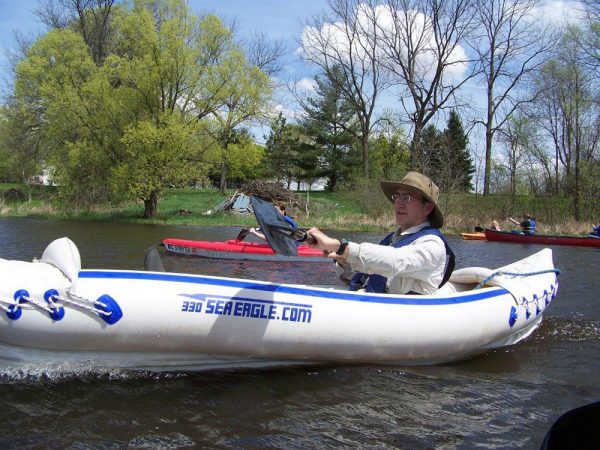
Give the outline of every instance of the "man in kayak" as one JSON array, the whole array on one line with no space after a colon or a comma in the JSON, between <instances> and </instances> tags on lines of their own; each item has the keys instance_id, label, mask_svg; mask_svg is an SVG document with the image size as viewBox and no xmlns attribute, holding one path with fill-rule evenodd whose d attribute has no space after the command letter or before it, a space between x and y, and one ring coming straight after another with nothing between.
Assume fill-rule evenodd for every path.
<instances>
[{"instance_id":1,"label":"man in kayak","mask_svg":"<svg viewBox=\"0 0 600 450\"><path fill-rule=\"evenodd\" d=\"M530 216L529 214L525 214L524 219L521 223L511 217L510 216L508 220L515 224L520 226L523 234L528 235L534 235L536 230L536 223L535 219Z\"/></svg>"},{"instance_id":2,"label":"man in kayak","mask_svg":"<svg viewBox=\"0 0 600 450\"><path fill-rule=\"evenodd\" d=\"M315 241L312 246L328 253L328 256L336 260L341 278L349 281L351 290L363 289L369 292L404 294L434 294L448 279L454 267L454 256L439 228L443 226L444 218L438 206L438 188L429 178L418 172L408 172L400 182L382 181L381 186L382 191L394 206L394 212L398 229L384 238L379 244L349 242L344 239L331 238L315 227L307 232Z\"/></svg>"}]
</instances>

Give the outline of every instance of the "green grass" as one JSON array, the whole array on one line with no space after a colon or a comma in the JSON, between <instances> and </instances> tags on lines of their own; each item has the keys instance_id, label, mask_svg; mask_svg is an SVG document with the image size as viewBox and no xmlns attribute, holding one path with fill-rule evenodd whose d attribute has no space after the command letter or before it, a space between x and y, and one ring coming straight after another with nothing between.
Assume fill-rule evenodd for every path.
<instances>
[{"instance_id":1,"label":"green grass","mask_svg":"<svg viewBox=\"0 0 600 450\"><path fill-rule=\"evenodd\" d=\"M143 202L127 202L117 205L98 206L87 209L62 204L55 187L0 184L0 216L107 221L129 223L218 226L256 226L256 219L251 215L242 215L230 212L213 215L206 213L231 196L234 191L229 191L224 197L215 189L174 188L165 190L158 203L158 213L153 219L143 219ZM472 194L441 196L440 205L445 217L444 231L449 234L473 230L475 226L489 226L494 219L499 220L504 230L514 227L506 219L510 216L519 219L526 213L530 213L538 219L540 234L561 234L586 235L591 229L592 221L577 222L569 218L569 198L534 197L484 196ZM383 232L394 227L393 209L374 184L354 192L331 193L325 192L297 193L298 198L309 202L308 210L291 207L288 211L303 227L316 226L323 229L345 231L368 231ZM4 194L10 189L21 189L28 199L17 201L4 199ZM188 210L190 214L178 214L183 210Z\"/></svg>"}]
</instances>

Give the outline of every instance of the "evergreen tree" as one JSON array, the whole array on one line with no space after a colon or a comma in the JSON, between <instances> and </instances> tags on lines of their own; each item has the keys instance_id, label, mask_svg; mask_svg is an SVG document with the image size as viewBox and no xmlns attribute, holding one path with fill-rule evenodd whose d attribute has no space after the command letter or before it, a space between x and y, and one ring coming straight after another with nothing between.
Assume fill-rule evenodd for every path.
<instances>
[{"instance_id":1,"label":"evergreen tree","mask_svg":"<svg viewBox=\"0 0 600 450\"><path fill-rule=\"evenodd\" d=\"M297 125L288 125L287 135L289 144L291 151L291 160L293 167L293 178L297 181L298 191L302 181L309 185L313 183L318 179L324 176L322 152L320 146L316 145L312 136L307 136L305 127Z\"/></svg>"},{"instance_id":2,"label":"evergreen tree","mask_svg":"<svg viewBox=\"0 0 600 450\"><path fill-rule=\"evenodd\" d=\"M327 177L327 189L333 192L339 183L349 178L355 167L360 167L360 154L354 147L355 137L358 133L358 124L355 110L352 106L343 96L339 80L334 82L333 77L341 77L338 70L334 70L326 76L316 76L316 95L308 99L303 105L304 117L302 124L307 135L313 137L315 148L320 150L320 164L315 168L321 172L319 176Z\"/></svg>"},{"instance_id":3,"label":"evergreen tree","mask_svg":"<svg viewBox=\"0 0 600 450\"><path fill-rule=\"evenodd\" d=\"M443 156L444 152L442 146L443 139L442 134L434 125L430 124L424 128L421 134L420 143L420 147L422 150L422 161L420 161L419 165L422 169L423 173L435 180L438 180L436 184L440 184L443 170L445 165Z\"/></svg>"},{"instance_id":4,"label":"evergreen tree","mask_svg":"<svg viewBox=\"0 0 600 450\"><path fill-rule=\"evenodd\" d=\"M421 164L424 173L434 179L443 192L467 192L473 188L471 182L474 171L472 160L467 148L468 140L461 123L460 116L453 110L449 117L445 131L441 132L433 125L429 125L423 130L420 143L423 150L423 160Z\"/></svg>"},{"instance_id":5,"label":"evergreen tree","mask_svg":"<svg viewBox=\"0 0 600 450\"><path fill-rule=\"evenodd\" d=\"M445 151L447 154L447 163L452 169L452 177L455 181L455 187L460 191L468 192L473 189L472 182L472 178L475 171L471 157L467 147L468 145L468 139L464 131L460 117L453 109L449 117L446 128L443 134Z\"/></svg>"},{"instance_id":6,"label":"evergreen tree","mask_svg":"<svg viewBox=\"0 0 600 450\"><path fill-rule=\"evenodd\" d=\"M271 129L266 140L266 156L265 165L269 168L269 172L278 180L286 180L289 187L293 173L292 155L291 154L293 146L289 135L287 121L281 112L271 123Z\"/></svg>"}]
</instances>

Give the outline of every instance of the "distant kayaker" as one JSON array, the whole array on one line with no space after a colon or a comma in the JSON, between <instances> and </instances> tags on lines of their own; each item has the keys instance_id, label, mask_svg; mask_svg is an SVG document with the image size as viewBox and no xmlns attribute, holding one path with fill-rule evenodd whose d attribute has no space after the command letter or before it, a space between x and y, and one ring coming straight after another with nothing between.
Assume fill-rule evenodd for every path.
<instances>
[{"instance_id":1,"label":"distant kayaker","mask_svg":"<svg viewBox=\"0 0 600 450\"><path fill-rule=\"evenodd\" d=\"M523 234L530 235L534 235L536 230L536 226L537 224L535 219L529 214L525 214L524 220L520 222L510 217L507 219L516 225L519 225Z\"/></svg>"},{"instance_id":2,"label":"distant kayaker","mask_svg":"<svg viewBox=\"0 0 600 450\"><path fill-rule=\"evenodd\" d=\"M443 227L444 219L438 204L438 187L426 176L417 172L408 172L400 182L383 181L379 184L385 196L393 203L396 222L398 229L384 238L379 244L367 243L356 243L331 237L316 228L311 228L307 233L317 241L308 244L326 252L329 256L337 261L339 275L350 283L350 290L364 289L369 292L404 294L434 294L448 279L454 267L454 256L439 228Z\"/></svg>"},{"instance_id":3,"label":"distant kayaker","mask_svg":"<svg viewBox=\"0 0 600 450\"><path fill-rule=\"evenodd\" d=\"M592 233L589 234L590 237L593 237L600 238L600 224L596 226L592 226L593 229Z\"/></svg>"},{"instance_id":4,"label":"distant kayaker","mask_svg":"<svg viewBox=\"0 0 600 450\"><path fill-rule=\"evenodd\" d=\"M497 220L493 220L490 229L496 231L502 231Z\"/></svg>"}]
</instances>

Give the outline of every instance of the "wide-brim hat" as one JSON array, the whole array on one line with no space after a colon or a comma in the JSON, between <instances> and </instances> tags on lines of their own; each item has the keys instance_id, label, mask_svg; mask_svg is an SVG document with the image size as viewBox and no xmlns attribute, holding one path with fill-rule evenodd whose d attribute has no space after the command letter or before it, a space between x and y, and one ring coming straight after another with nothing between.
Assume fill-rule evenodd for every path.
<instances>
[{"instance_id":1,"label":"wide-brim hat","mask_svg":"<svg viewBox=\"0 0 600 450\"><path fill-rule=\"evenodd\" d=\"M403 179L398 182L392 181L382 181L380 184L383 192L389 200L393 203L392 195L396 193L398 188L403 188L419 192L419 193L435 206L429 217L429 223L435 228L441 228L444 223L444 219L442 213L437 204L438 202L439 188L428 177L420 173L411 171L406 173Z\"/></svg>"}]
</instances>

